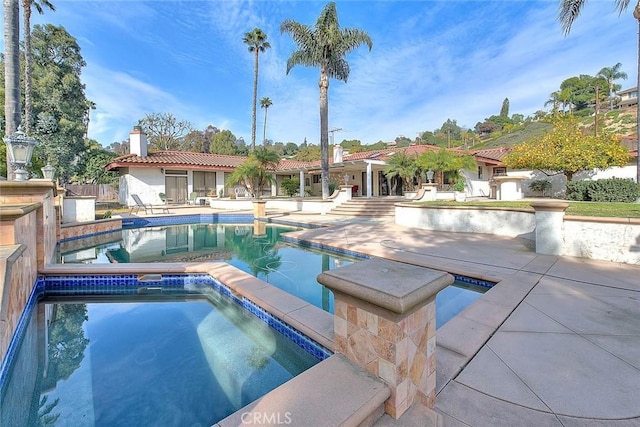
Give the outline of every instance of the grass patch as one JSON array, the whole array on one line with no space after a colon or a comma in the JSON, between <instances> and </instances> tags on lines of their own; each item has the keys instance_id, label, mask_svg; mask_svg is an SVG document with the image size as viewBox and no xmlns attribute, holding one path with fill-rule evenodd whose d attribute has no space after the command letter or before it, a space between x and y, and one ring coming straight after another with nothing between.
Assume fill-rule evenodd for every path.
<instances>
[{"instance_id":1,"label":"grass patch","mask_svg":"<svg viewBox=\"0 0 640 427\"><path fill-rule=\"evenodd\" d=\"M95 217L96 220L104 219L110 217L110 216L129 212L129 208L123 206L116 202L101 202L96 204ZM108 212L110 215L105 216Z\"/></svg>"},{"instance_id":2,"label":"grass patch","mask_svg":"<svg viewBox=\"0 0 640 427\"><path fill-rule=\"evenodd\" d=\"M584 202L568 201L569 206L566 212L567 215L602 217L629 218L640 218L640 203L616 203ZM531 208L531 201L470 201L462 203L451 201L438 201L436 202L422 202L418 205L425 206L471 206L492 207L513 208L524 209ZM547 199L540 199L541 202Z\"/></svg>"}]
</instances>

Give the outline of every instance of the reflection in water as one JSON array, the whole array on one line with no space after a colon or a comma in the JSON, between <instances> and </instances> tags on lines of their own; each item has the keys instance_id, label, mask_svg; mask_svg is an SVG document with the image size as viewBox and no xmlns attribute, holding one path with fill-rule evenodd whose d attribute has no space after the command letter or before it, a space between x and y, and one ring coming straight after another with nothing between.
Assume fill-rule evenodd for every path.
<instances>
[{"instance_id":1,"label":"reflection in water","mask_svg":"<svg viewBox=\"0 0 640 427\"><path fill-rule=\"evenodd\" d=\"M83 258L78 257L78 252L62 254L62 262L88 262L92 263L167 262L224 261L320 308L329 312L333 311L333 293L316 281L317 275L324 271L352 263L353 259L321 252L288 244L281 241L281 234L295 230L295 228L269 224L261 221L245 224L193 224L143 228L123 230L123 241L95 247L92 254Z\"/></svg>"},{"instance_id":2,"label":"reflection in water","mask_svg":"<svg viewBox=\"0 0 640 427\"><path fill-rule=\"evenodd\" d=\"M48 322L47 368L43 379L45 388L54 387L57 381L67 379L80 365L84 357L84 351L90 341L84 336L83 323L88 320L86 304L53 304L52 316Z\"/></svg>"},{"instance_id":3,"label":"reflection in water","mask_svg":"<svg viewBox=\"0 0 640 427\"><path fill-rule=\"evenodd\" d=\"M0 412L2 426L93 426L126 427L139 425L196 426L211 425L272 390L317 363L318 359L232 301L212 291L211 298L180 298L176 300L126 297L116 299L95 297L84 303L39 303L36 311L44 316L31 316L32 333L17 348L16 358L33 364L34 375L30 377L14 365L8 373L8 386L2 388ZM44 343L50 337L46 350L34 361L31 340Z\"/></svg>"},{"instance_id":4,"label":"reflection in water","mask_svg":"<svg viewBox=\"0 0 640 427\"><path fill-rule=\"evenodd\" d=\"M43 392L40 396L38 402L37 425L54 425L60 416L55 410L60 401L58 396L51 402L48 393L56 388L57 383L62 380L67 380L80 366L85 356L85 350L90 341L85 337L83 325L88 319L86 304L45 304L45 335L47 339L44 369L41 380L41 388Z\"/></svg>"}]
</instances>

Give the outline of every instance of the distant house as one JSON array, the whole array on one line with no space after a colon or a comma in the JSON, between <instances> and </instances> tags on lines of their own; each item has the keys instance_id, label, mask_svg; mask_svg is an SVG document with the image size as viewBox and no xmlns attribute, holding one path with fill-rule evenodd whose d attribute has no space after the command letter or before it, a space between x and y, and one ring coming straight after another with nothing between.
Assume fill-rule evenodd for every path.
<instances>
[{"instance_id":1,"label":"distant house","mask_svg":"<svg viewBox=\"0 0 640 427\"><path fill-rule=\"evenodd\" d=\"M621 109L630 107L638 105L638 92L637 87L633 87L616 93L619 98L617 105L617 107Z\"/></svg>"},{"instance_id":2,"label":"distant house","mask_svg":"<svg viewBox=\"0 0 640 427\"><path fill-rule=\"evenodd\" d=\"M158 204L162 202L159 194L163 193L170 204L185 204L193 191L199 196L216 195L225 190L225 177L246 160L246 157L174 151L147 152L147 139L140 127L136 126L130 134L130 154L116 158L106 166L106 170L119 171L120 176L119 185L119 202L124 205L130 206L134 204L130 194L138 194L145 203Z\"/></svg>"},{"instance_id":3,"label":"distant house","mask_svg":"<svg viewBox=\"0 0 640 427\"><path fill-rule=\"evenodd\" d=\"M193 197L211 197L236 194L234 188L226 188L227 176L248 157L177 151L147 152L147 138L137 125L130 134L130 154L119 157L106 166L107 170L120 171L119 200L121 204L129 206L134 204L131 194L138 194L145 203L161 204L160 194L164 194L169 204L183 204ZM399 177L388 179L384 173L388 160L399 152L418 157L428 151L440 150L440 147L429 145L414 145L407 147L389 148L348 154L337 144L329 161L330 183L353 185L353 197L377 197L403 195L405 190ZM528 190L527 183L534 179L549 179L554 186L553 194L558 196L565 186L564 176L556 174L549 176L539 171L511 171L501 162L511 149L507 147L469 151L450 149L459 153L467 153L474 156L477 164L476 169L462 171L465 176L468 196L495 196L494 177L517 176L522 177L522 195L532 195ZM318 196L322 194L320 161L305 162L282 159L274 171L277 180L265 191L264 196L286 196L281 186L285 178L299 178L303 188L303 196ZM628 178L636 178L635 159L627 167L577 174L574 179L596 179L614 176ZM632 155L637 157L637 138L623 138L623 144L627 145ZM445 191L449 183L445 177Z\"/></svg>"}]
</instances>

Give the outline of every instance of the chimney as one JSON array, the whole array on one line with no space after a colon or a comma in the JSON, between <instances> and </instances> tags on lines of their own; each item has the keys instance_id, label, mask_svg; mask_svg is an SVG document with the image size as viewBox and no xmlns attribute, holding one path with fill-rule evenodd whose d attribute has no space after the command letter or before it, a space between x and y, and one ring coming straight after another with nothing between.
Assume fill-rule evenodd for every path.
<instances>
[{"instance_id":1,"label":"chimney","mask_svg":"<svg viewBox=\"0 0 640 427\"><path fill-rule=\"evenodd\" d=\"M130 133L129 141L130 145L130 153L135 154L141 157L147 157L147 141L146 134L142 130L141 126L134 126L133 130Z\"/></svg>"},{"instance_id":2,"label":"chimney","mask_svg":"<svg viewBox=\"0 0 640 427\"><path fill-rule=\"evenodd\" d=\"M339 145L334 145L333 152L333 163L342 163L343 161L343 148Z\"/></svg>"}]
</instances>

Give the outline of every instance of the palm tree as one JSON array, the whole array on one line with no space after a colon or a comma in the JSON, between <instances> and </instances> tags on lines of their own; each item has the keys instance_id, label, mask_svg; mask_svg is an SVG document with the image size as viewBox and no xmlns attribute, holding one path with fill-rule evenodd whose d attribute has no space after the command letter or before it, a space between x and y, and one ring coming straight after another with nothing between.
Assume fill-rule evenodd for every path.
<instances>
[{"instance_id":1,"label":"palm tree","mask_svg":"<svg viewBox=\"0 0 640 427\"><path fill-rule=\"evenodd\" d=\"M4 42L5 50L4 54L5 78L5 135L10 135L17 131L21 121L20 94L20 67L19 44L19 4L18 0L3 0L4 28ZM13 169L10 164L9 146L7 144L6 149L7 179L11 179Z\"/></svg>"},{"instance_id":2,"label":"palm tree","mask_svg":"<svg viewBox=\"0 0 640 427\"><path fill-rule=\"evenodd\" d=\"M385 177L391 181L393 177L398 176L402 179L403 187L403 191L414 191L414 178L418 178L419 184L421 186L421 168L417 165L415 156L408 155L404 152L397 152L388 161L384 171ZM390 194L395 194L395 185L390 192Z\"/></svg>"},{"instance_id":3,"label":"palm tree","mask_svg":"<svg viewBox=\"0 0 640 427\"><path fill-rule=\"evenodd\" d=\"M30 24L32 7L40 14L44 13L43 6L55 12L55 6L48 0L22 0L24 30L23 28L25 72L24 76L25 92L25 105L24 128L25 133L29 134L33 120L32 116L31 85L31 65L32 61L31 38L31 28Z\"/></svg>"},{"instance_id":4,"label":"palm tree","mask_svg":"<svg viewBox=\"0 0 640 427\"><path fill-rule=\"evenodd\" d=\"M260 106L265 109L264 121L263 132L263 146L266 145L266 133L267 117L267 113L268 109L272 104L272 102L269 97L265 97L260 100Z\"/></svg>"},{"instance_id":5,"label":"palm tree","mask_svg":"<svg viewBox=\"0 0 640 427\"><path fill-rule=\"evenodd\" d=\"M416 159L417 164L425 170L433 170L436 174L436 181L441 187L444 183L444 172L456 172L459 174L461 169L473 170L476 166L476 162L474 156L460 154L450 151L443 147L439 151L431 150L424 153Z\"/></svg>"},{"instance_id":6,"label":"palm tree","mask_svg":"<svg viewBox=\"0 0 640 427\"><path fill-rule=\"evenodd\" d=\"M620 71L622 64L618 63L612 67L604 67L598 72L597 77L601 77L608 81L609 89L609 97L610 111L613 110L613 102L615 95L615 87L614 82L618 79L627 79L628 77L627 73Z\"/></svg>"},{"instance_id":7,"label":"palm tree","mask_svg":"<svg viewBox=\"0 0 640 427\"><path fill-rule=\"evenodd\" d=\"M578 16L582 8L587 0L563 0L560 11L559 18L565 36L570 32L572 24ZM638 66L637 80L636 85L640 91L640 0L638 0L633 11L633 16L638 22L639 27L638 36L638 47L639 51L637 68ZM616 8L620 14L628 8L630 0L615 0ZM640 184L640 140L637 143L637 171L636 182ZM640 101L637 107L637 134L640 138Z\"/></svg>"},{"instance_id":8,"label":"palm tree","mask_svg":"<svg viewBox=\"0 0 640 427\"><path fill-rule=\"evenodd\" d=\"M252 136L250 149L252 152L255 148L256 130L256 113L257 95L258 75L259 53L262 52L271 47L267 40L267 34L258 28L254 28L251 32L246 32L242 42L247 43L249 52L254 52L254 76L253 91L252 114Z\"/></svg>"},{"instance_id":9,"label":"palm tree","mask_svg":"<svg viewBox=\"0 0 640 427\"><path fill-rule=\"evenodd\" d=\"M550 94L550 97L544 104L545 107L549 105L553 105L553 111L552 111L554 114L557 113L559 104L561 103L560 98L560 91L555 91Z\"/></svg>"},{"instance_id":10,"label":"palm tree","mask_svg":"<svg viewBox=\"0 0 640 427\"><path fill-rule=\"evenodd\" d=\"M280 158L276 151L268 149L264 147L259 147L250 154L247 160L236 168L227 179L227 186L241 185L254 198L260 198L264 185L275 181L275 177L272 172L277 166Z\"/></svg>"},{"instance_id":11,"label":"palm tree","mask_svg":"<svg viewBox=\"0 0 640 427\"><path fill-rule=\"evenodd\" d=\"M295 65L319 67L320 71L319 87L320 91L320 133L322 197L326 200L329 196L329 161L328 138L328 98L329 78L334 78L346 82L350 71L345 55L363 44L367 45L371 51L372 42L368 34L362 30L350 28L340 29L335 2L330 2L323 9L314 27L301 24L292 20L285 20L280 27L281 32L291 35L298 49L292 53L287 62L287 75Z\"/></svg>"}]
</instances>

